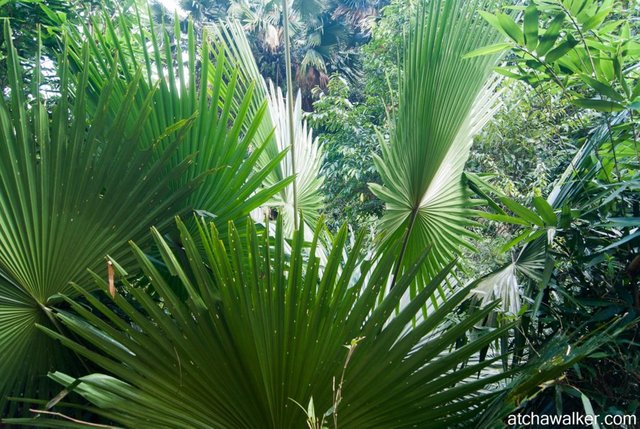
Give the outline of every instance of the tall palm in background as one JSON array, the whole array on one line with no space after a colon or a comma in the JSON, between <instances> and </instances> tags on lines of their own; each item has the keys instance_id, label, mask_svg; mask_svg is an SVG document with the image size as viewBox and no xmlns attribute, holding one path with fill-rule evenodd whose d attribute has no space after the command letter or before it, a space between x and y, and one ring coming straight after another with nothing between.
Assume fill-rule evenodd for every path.
<instances>
[{"instance_id":1,"label":"tall palm in background","mask_svg":"<svg viewBox=\"0 0 640 429\"><path fill-rule=\"evenodd\" d=\"M306 111L311 110L312 95L311 91L315 86L325 87L330 75L337 72L354 82L359 78L361 71L357 48L368 40L370 27L377 13L385 2L378 0L294 0L290 8L290 20L292 32L292 58L297 87L302 91L302 106ZM239 21L246 33L260 71L265 78L270 79L278 86L285 86L285 72L282 9L280 0L220 0L204 2L183 1L179 3L186 13L181 19L192 18L199 27L214 24L219 20L231 18Z\"/></svg>"}]
</instances>

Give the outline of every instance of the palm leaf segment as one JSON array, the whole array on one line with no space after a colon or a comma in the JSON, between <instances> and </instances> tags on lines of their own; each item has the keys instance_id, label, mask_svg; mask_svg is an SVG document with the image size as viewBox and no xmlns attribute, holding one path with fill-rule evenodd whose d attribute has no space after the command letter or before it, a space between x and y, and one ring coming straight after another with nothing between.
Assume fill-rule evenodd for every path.
<instances>
[{"instance_id":1,"label":"palm leaf segment","mask_svg":"<svg viewBox=\"0 0 640 429\"><path fill-rule=\"evenodd\" d=\"M403 261L411 261L429 244L434 247L422 274L427 279L432 278L446 262L451 260L458 246L468 245L465 238L472 234L464 228L471 223L468 219L469 212L461 177L468 155L473 136L492 115L496 102L494 83L486 82L497 59L495 55L464 59L465 54L481 46L493 43L500 38L476 13L484 1L435 0L425 4L421 2L405 51L399 94L399 106L392 119L392 130L389 144L383 143L382 157L375 160L384 185L371 184L371 189L386 205L386 213L382 220L385 245L404 235L407 250Z\"/></svg>"},{"instance_id":2,"label":"palm leaf segment","mask_svg":"<svg viewBox=\"0 0 640 429\"><path fill-rule=\"evenodd\" d=\"M56 317L75 334L92 344L90 349L46 327L47 333L108 371L112 376L94 374L83 377L75 390L97 407L100 414L129 427L164 427L303 428L306 416L292 401L307 404L312 397L318 413L331 408L333 377L340 377L347 353L344 346L359 338L347 368L338 414L339 426L363 428L405 428L421 425L449 428L470 423L477 415L476 409L494 396L482 389L504 376L481 376L493 360L461 366L510 327L485 333L457 349L456 342L493 309L496 303L454 324L447 319L471 289L472 285L459 291L442 307L414 326L412 321L452 266L448 266L401 312L395 311L420 265L413 267L382 302L377 301L393 267L394 253L374 265L369 262L359 266L363 237L359 237L342 270L340 266L347 239L346 227L338 231L326 267L321 271L314 249L318 242L317 231L309 248L299 232L294 235L290 256L285 254L282 224L277 225L275 241L264 229L259 235L250 223L243 241L232 226L226 249L214 226L201 225L198 239L193 237L182 223L178 223L187 266L179 265L180 255L173 253L156 229L152 234L168 268L190 294L186 300L178 297L151 260L134 244L133 252L164 308L143 289L129 285L124 271L120 270L125 291L137 301L135 306L120 295L115 296L118 314L81 288L76 289L94 308L66 298L74 313L59 311ZM51 377L68 387L74 378L57 372ZM348 286L358 265L361 271L353 287ZM204 242L204 251L199 251L194 242ZM108 286L96 276L103 288Z\"/></svg>"},{"instance_id":3,"label":"palm leaf segment","mask_svg":"<svg viewBox=\"0 0 640 429\"><path fill-rule=\"evenodd\" d=\"M242 73L241 79L246 85L250 82L255 84L255 95L249 112L257 112L259 104L266 100L268 113L264 116L256 134L258 141L268 140L266 147L257 160L257 169L271 164L276 156L289 148L289 121L287 111L287 101L280 89L274 86L272 82L267 83L261 75L242 26L237 21L226 21L218 25L215 32L216 38L225 45L225 50ZM320 172L323 160L323 153L306 122L303 118L300 93L298 92L294 105L294 121L293 125L295 144L296 172L292 169L289 155L283 158L278 168L273 170L264 182L267 187L295 174L298 210L302 212L309 232L315 229L323 203L320 190L323 182ZM289 185L273 196L262 208L277 208L284 221L285 233L291 238L294 229L293 186ZM259 212L257 221L263 221L264 215ZM274 129L273 138L268 138Z\"/></svg>"},{"instance_id":4,"label":"palm leaf segment","mask_svg":"<svg viewBox=\"0 0 640 429\"><path fill-rule=\"evenodd\" d=\"M97 270L105 266L105 254L127 259L122 252L129 238L143 239L151 224L163 228L174 214L181 212L188 194L198 181L184 179L185 187L171 191L170 183L181 180L191 160L187 158L173 165L169 162L186 128L180 126L173 135L150 140L143 151L138 146L142 131L141 124L147 120L153 97L146 98L138 111L131 110L132 102L141 84L141 76L137 73L127 85L112 74L104 86L93 115L87 114L89 100L85 97L89 84L88 72L72 76L65 51L62 61L59 85L61 93L51 112L46 108L40 92L40 69L36 70L31 94L27 98L19 60L8 25L4 27L10 91L0 102L0 413L14 413L5 408L7 394L47 395L45 373L52 368L78 362L35 330L35 323L47 324L58 293L73 294L69 281L76 281L87 285L87 267ZM92 62L88 45L83 45L79 56L86 65ZM122 94L121 103L113 110L115 93Z\"/></svg>"}]
</instances>

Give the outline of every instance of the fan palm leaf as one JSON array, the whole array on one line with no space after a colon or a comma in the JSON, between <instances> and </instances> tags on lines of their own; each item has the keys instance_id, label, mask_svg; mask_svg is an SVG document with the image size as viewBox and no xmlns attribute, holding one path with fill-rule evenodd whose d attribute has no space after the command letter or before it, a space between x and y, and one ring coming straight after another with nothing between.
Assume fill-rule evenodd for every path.
<instances>
[{"instance_id":1,"label":"fan palm leaf","mask_svg":"<svg viewBox=\"0 0 640 429\"><path fill-rule=\"evenodd\" d=\"M152 106L152 92L136 112L131 109L132 101L140 86L141 76L138 72L127 84L113 72L102 91L93 114L88 114L86 93L89 83L88 71L73 77L68 61L68 49L63 54L60 77L60 93L51 112L46 108L40 92L40 69L36 70L32 93L26 98L20 62L12 42L9 26L5 24L9 89L0 101L0 412L10 414L17 411L5 409L7 395L47 396L45 373L54 367L77 365L77 361L35 330L35 323L52 326L51 309L59 300L58 293L75 294L68 282L77 281L87 285L87 268L98 270L105 265L104 255L109 254L127 259L122 252L130 238L144 239L144 232L153 224L162 229L174 214L181 213L188 195L201 180L192 178L183 181L184 187L171 189L170 183L184 176L193 159L187 157L175 165L170 162L183 134L188 132L188 121L174 126L171 136L163 134L141 149L138 142ZM89 46L84 44L79 54L86 65L92 63ZM123 94L122 103L109 114L115 93Z\"/></svg>"},{"instance_id":2,"label":"fan palm leaf","mask_svg":"<svg viewBox=\"0 0 640 429\"><path fill-rule=\"evenodd\" d=\"M504 378L504 373L484 378L483 371L493 360L462 365L510 327L490 331L456 348L457 341L496 306L496 302L455 324L447 319L474 286L463 288L438 310L414 326L412 322L429 297L446 276L451 264L426 285L423 291L398 313L394 311L419 268L424 256L398 281L397 287L378 304L379 295L389 279L396 253L392 253L374 266L370 261L358 265L364 237L360 236L344 267L340 269L347 236L346 227L337 233L326 267L321 271L313 249L318 244L318 227L309 250L299 231L294 236L290 257L285 256L282 222L278 224L275 241L265 229L259 234L250 223L244 241L232 226L226 248L214 226L201 223L198 239L192 236L186 226L177 221L188 265L181 265L157 230L152 233L165 263L189 292L189 298L179 298L168 284L172 280L157 271L152 260L134 244L131 249L163 306L149 296L149 290L128 284L126 272L117 265L125 292L135 298L135 306L116 293L117 313L79 286L76 290L93 308L71 298L64 298L74 311L57 311L56 318L79 337L92 345L91 349L52 329L43 328L47 333L112 374L90 374L78 380L57 371L51 377L88 399L98 413L128 427L173 427L302 428L307 417L292 401L306 404L312 399L319 412L332 408L340 426L364 428L467 427L477 416L477 409L496 395L483 389ZM348 352L351 356L348 362L339 401L335 400L336 379L340 377ZM349 286L357 266L361 272L353 286ZM204 251L198 250L195 241L204 242ZM95 274L102 288L108 285ZM24 423L28 420L8 420L12 423Z\"/></svg>"},{"instance_id":3,"label":"fan palm leaf","mask_svg":"<svg viewBox=\"0 0 640 429\"><path fill-rule=\"evenodd\" d=\"M320 171L323 157L317 139L313 139L313 132L302 117L301 97L298 91L293 111L294 115L294 128L296 171L294 172L289 157L285 157L281 162L281 171L284 176L295 175L297 198L297 207L304 215L304 220L311 229L317 225L323 203L320 191L323 181ZM268 103L271 120L275 125L276 138L275 142L279 150L284 151L288 146L290 141L287 111L287 101L280 89L275 87L270 81L268 95ZM285 234L292 237L294 226L293 186L288 186L279 193L274 195L267 204L268 207L277 207L283 219Z\"/></svg>"},{"instance_id":4,"label":"fan palm leaf","mask_svg":"<svg viewBox=\"0 0 640 429\"><path fill-rule=\"evenodd\" d=\"M495 82L488 79L497 60L496 55L471 58L462 58L469 51L494 42L500 38L476 13L484 2L480 0L468 2L452 0L438 0L420 3L415 21L412 25L404 53L400 84L398 108L391 120L391 137L389 143L382 142L382 157L376 158L376 165L382 179L382 185L370 184L372 192L386 204L386 213L382 220L383 246L400 239L404 244L399 263L403 270L426 246L434 246L421 275L427 280L435 275L453 256L460 246L468 246L467 239L472 234L464 227L470 224L470 212L461 178L473 136L491 116L496 105Z\"/></svg>"},{"instance_id":5,"label":"fan palm leaf","mask_svg":"<svg viewBox=\"0 0 640 429\"><path fill-rule=\"evenodd\" d=\"M192 208L210 215L224 232L228 219L241 220L292 181L287 177L263 187L264 178L278 165L284 153L273 154L271 161L255 169L256 160L266 146L253 137L266 108L264 104L249 116L252 91L250 85L240 91L236 67L220 55L214 65L206 42L197 56L193 30L190 26L186 42L179 37L179 28L172 37L168 31L145 30L138 13L138 29L130 29L130 19L94 19L84 32L72 31L67 40L59 104L49 125L44 107L17 109L25 100L14 101L5 110L5 163L23 155L22 164L10 165L3 173L3 221L6 232L0 269L8 279L2 282L1 304L3 373L0 394L48 395L39 385L46 381L42 374L53 367L53 361L78 362L70 357L57 357L61 352L32 328L34 322L46 323L57 293L68 292L68 281L81 281L88 266L95 270L108 252L114 256L127 239L135 238L152 224L162 228L173 215ZM36 343L39 357L25 364L23 356ZM11 98L22 91L17 73L11 91ZM65 103L70 96L75 97L73 107ZM82 123L88 122L93 126L85 130Z\"/></svg>"}]
</instances>

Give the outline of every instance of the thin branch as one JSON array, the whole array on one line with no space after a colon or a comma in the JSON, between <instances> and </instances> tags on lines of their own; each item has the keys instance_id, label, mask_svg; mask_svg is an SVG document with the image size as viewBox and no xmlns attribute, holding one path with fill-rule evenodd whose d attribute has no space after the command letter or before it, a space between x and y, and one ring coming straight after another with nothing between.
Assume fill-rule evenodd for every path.
<instances>
[{"instance_id":1,"label":"thin branch","mask_svg":"<svg viewBox=\"0 0 640 429\"><path fill-rule=\"evenodd\" d=\"M584 35L579 26L568 9L565 6L562 2L558 2L559 6L563 9L573 24L577 31L586 50L587 55L589 59L592 70L592 77L596 72L596 68L589 48Z\"/></svg>"},{"instance_id":2,"label":"thin branch","mask_svg":"<svg viewBox=\"0 0 640 429\"><path fill-rule=\"evenodd\" d=\"M61 413L57 412L48 411L44 410L30 409L31 412L39 414L43 414L50 415L62 418L73 422L91 427L103 428L108 429L122 429L115 426L105 425L94 423L84 421L72 418Z\"/></svg>"}]
</instances>

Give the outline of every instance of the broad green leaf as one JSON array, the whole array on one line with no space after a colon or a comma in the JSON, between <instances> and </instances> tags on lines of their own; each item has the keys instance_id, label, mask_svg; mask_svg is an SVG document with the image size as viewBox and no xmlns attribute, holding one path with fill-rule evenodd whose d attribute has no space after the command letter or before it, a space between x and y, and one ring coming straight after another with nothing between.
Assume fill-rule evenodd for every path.
<instances>
[{"instance_id":1,"label":"broad green leaf","mask_svg":"<svg viewBox=\"0 0 640 429\"><path fill-rule=\"evenodd\" d=\"M534 206L545 222L549 226L556 226L557 222L557 217L553 209L549 204L546 199L536 196L532 201Z\"/></svg>"},{"instance_id":2,"label":"broad green leaf","mask_svg":"<svg viewBox=\"0 0 640 429\"><path fill-rule=\"evenodd\" d=\"M634 232L629 234L621 239L616 241L602 249L600 253L606 252L610 250L614 249L626 243L639 237L640 237L640 230L638 230Z\"/></svg>"},{"instance_id":3,"label":"broad green leaf","mask_svg":"<svg viewBox=\"0 0 640 429\"><path fill-rule=\"evenodd\" d=\"M523 76L513 72L513 71L507 68L503 67L496 67L495 70L498 74L514 79L520 80L524 77Z\"/></svg>"},{"instance_id":4,"label":"broad green leaf","mask_svg":"<svg viewBox=\"0 0 640 429\"><path fill-rule=\"evenodd\" d=\"M594 419L592 426L593 429L600 429L600 425L598 423L597 415L594 410L590 400L589 399L584 393L580 392L580 395L584 410L586 415L592 416Z\"/></svg>"},{"instance_id":5,"label":"broad green leaf","mask_svg":"<svg viewBox=\"0 0 640 429\"><path fill-rule=\"evenodd\" d=\"M515 214L530 224L539 226L544 228L544 221L532 210L527 208L521 204L514 200L503 196L500 200L505 206Z\"/></svg>"},{"instance_id":6,"label":"broad green leaf","mask_svg":"<svg viewBox=\"0 0 640 429\"><path fill-rule=\"evenodd\" d=\"M474 58L472 57L487 55L502 52L510 48L512 45L508 43L499 43L477 49L464 55L463 54L463 58Z\"/></svg>"},{"instance_id":7,"label":"broad green leaf","mask_svg":"<svg viewBox=\"0 0 640 429\"><path fill-rule=\"evenodd\" d=\"M508 242L504 245L498 250L499 253L503 253L512 248L520 244L524 244L534 240L547 233L545 230L541 230L533 232L529 230L526 230L521 233Z\"/></svg>"},{"instance_id":8,"label":"broad green leaf","mask_svg":"<svg viewBox=\"0 0 640 429\"><path fill-rule=\"evenodd\" d=\"M555 16L547 29L541 37L536 51L539 56L544 56L552 49L556 42L558 38L564 22L565 17L566 16L562 13Z\"/></svg>"},{"instance_id":9,"label":"broad green leaf","mask_svg":"<svg viewBox=\"0 0 640 429\"><path fill-rule=\"evenodd\" d=\"M592 77L585 75L581 75L580 78L592 88L598 92L601 96L605 96L619 102L623 102L625 98L616 91L608 84L592 78Z\"/></svg>"},{"instance_id":10,"label":"broad green leaf","mask_svg":"<svg viewBox=\"0 0 640 429\"><path fill-rule=\"evenodd\" d=\"M519 217L515 217L506 215L487 213L483 212L479 215L487 219L492 220L499 222L512 224L515 225L531 226L531 222Z\"/></svg>"},{"instance_id":11,"label":"broad green leaf","mask_svg":"<svg viewBox=\"0 0 640 429\"><path fill-rule=\"evenodd\" d=\"M624 106L617 102L599 99L590 99L580 98L571 101L577 106L602 112L616 112L624 110Z\"/></svg>"},{"instance_id":12,"label":"broad green leaf","mask_svg":"<svg viewBox=\"0 0 640 429\"><path fill-rule=\"evenodd\" d=\"M496 15L490 13L483 10L478 10L478 14L488 23L497 30L501 31L502 32L506 35L507 35L502 28Z\"/></svg>"},{"instance_id":13,"label":"broad green leaf","mask_svg":"<svg viewBox=\"0 0 640 429\"><path fill-rule=\"evenodd\" d=\"M626 227L625 226L631 227L635 227L640 225L640 217L632 217L628 216L626 217L613 217L607 218L605 225L610 226Z\"/></svg>"},{"instance_id":14,"label":"broad green leaf","mask_svg":"<svg viewBox=\"0 0 640 429\"><path fill-rule=\"evenodd\" d=\"M545 57L545 61L549 63L553 63L559 60L579 43L579 42L570 35L568 35L566 40L560 44L555 48L548 52Z\"/></svg>"},{"instance_id":15,"label":"broad green leaf","mask_svg":"<svg viewBox=\"0 0 640 429\"><path fill-rule=\"evenodd\" d=\"M640 98L640 81L639 81L634 88L632 92L631 99L635 101L640 101L640 100L636 100L639 96Z\"/></svg>"},{"instance_id":16,"label":"broad green leaf","mask_svg":"<svg viewBox=\"0 0 640 429\"><path fill-rule=\"evenodd\" d=\"M593 15L584 21L582 25L582 31L585 32L595 29L602 24L607 17L612 12L612 7L606 7L597 12L597 14Z\"/></svg>"}]
</instances>

